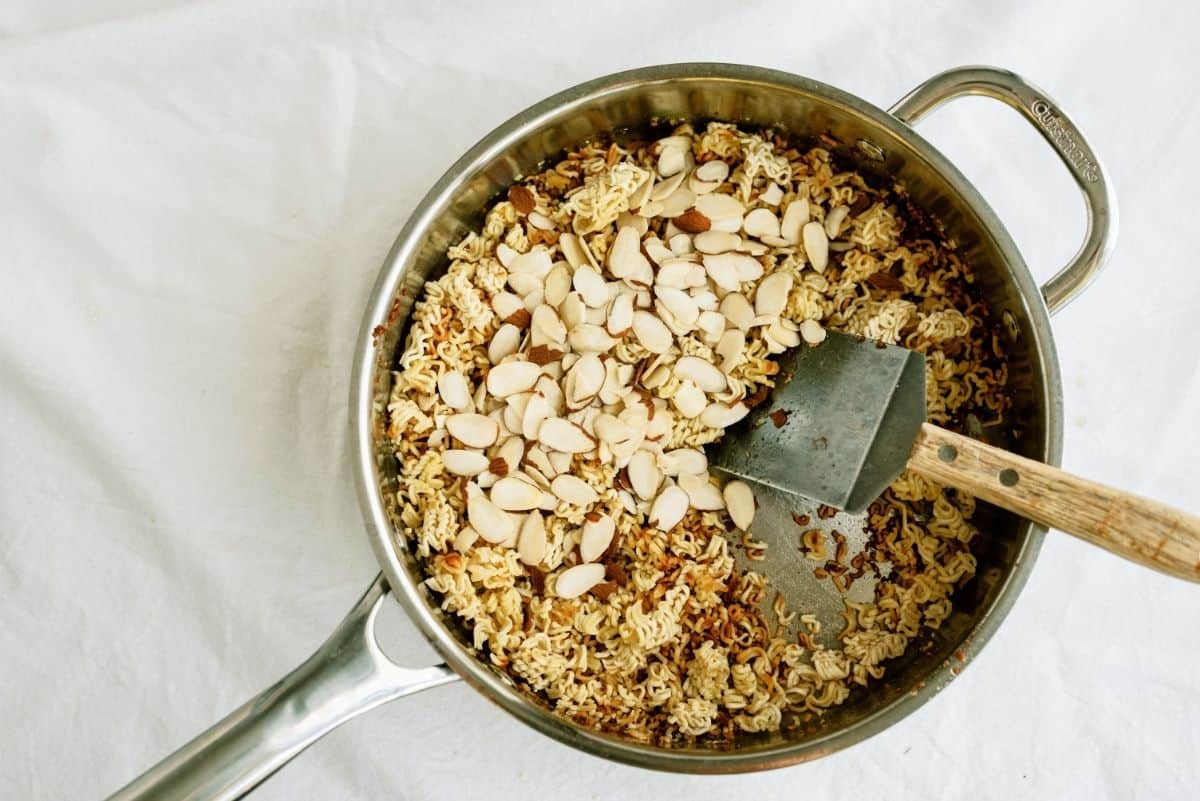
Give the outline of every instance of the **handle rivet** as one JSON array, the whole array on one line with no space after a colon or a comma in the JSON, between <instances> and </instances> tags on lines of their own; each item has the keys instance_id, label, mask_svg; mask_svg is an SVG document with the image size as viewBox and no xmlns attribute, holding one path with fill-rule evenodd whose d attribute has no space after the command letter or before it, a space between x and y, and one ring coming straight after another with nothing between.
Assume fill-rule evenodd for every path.
<instances>
[{"instance_id":1,"label":"handle rivet","mask_svg":"<svg viewBox=\"0 0 1200 801\"><path fill-rule=\"evenodd\" d=\"M1017 484L1019 479L1019 474L1014 470L1010 468L1006 468L998 472L998 479L1001 484L1006 487L1011 487Z\"/></svg>"},{"instance_id":2,"label":"handle rivet","mask_svg":"<svg viewBox=\"0 0 1200 801\"><path fill-rule=\"evenodd\" d=\"M953 445L947 444L942 444L938 450L938 457L944 462L950 463L956 459L958 454L957 450Z\"/></svg>"}]
</instances>

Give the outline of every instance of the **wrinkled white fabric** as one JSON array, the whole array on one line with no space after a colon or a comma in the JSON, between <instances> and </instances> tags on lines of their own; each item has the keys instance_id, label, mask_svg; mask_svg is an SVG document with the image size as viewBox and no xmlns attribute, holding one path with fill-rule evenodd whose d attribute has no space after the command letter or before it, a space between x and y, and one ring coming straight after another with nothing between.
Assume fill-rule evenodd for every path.
<instances>
[{"instance_id":1,"label":"wrinkled white fabric","mask_svg":"<svg viewBox=\"0 0 1200 801\"><path fill-rule=\"evenodd\" d=\"M1104 2L916 4L688 3L545 4L228 0L7 0L0 7L0 713L0 798L101 798L298 663L323 639L376 572L353 495L346 421L349 362L364 300L382 259L413 204L464 149L512 113L565 86L625 67L682 60L746 61L811 75L885 106L929 75L959 63L992 63L1015 69L1049 90L1076 119L1112 171L1122 208L1122 238L1108 273L1053 322L1065 385L1066 467L1200 512L1200 357L1196 353L1200 274L1190 247L1199 174L1192 152L1200 127L1193 86L1200 69L1196 5ZM982 656L926 708L864 744L812 764L750 777L679 777L613 765L561 746L519 724L464 685L442 688L381 708L333 733L259 789L255 799L694 798L1186 798L1200 785L1200 590L1129 565L1055 533L1014 611ZM1012 231L1036 274L1046 277L1075 250L1083 226L1079 197L1055 158L1013 112L984 100L964 100L920 126L977 184ZM426 658L411 627L394 620L389 638L414 660Z\"/></svg>"}]
</instances>

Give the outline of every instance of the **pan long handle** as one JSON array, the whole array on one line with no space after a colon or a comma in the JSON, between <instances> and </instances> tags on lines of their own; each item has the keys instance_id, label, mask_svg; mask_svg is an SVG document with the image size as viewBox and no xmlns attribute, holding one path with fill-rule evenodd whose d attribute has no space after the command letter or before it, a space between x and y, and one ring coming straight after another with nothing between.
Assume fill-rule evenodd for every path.
<instances>
[{"instance_id":1,"label":"pan long handle","mask_svg":"<svg viewBox=\"0 0 1200 801\"><path fill-rule=\"evenodd\" d=\"M322 646L300 666L110 797L109 801L228 801L241 798L308 746L343 722L388 701L453 681L459 677L444 664L415 670L394 664L381 650L375 638L375 619L389 587L381 574Z\"/></svg>"},{"instance_id":2,"label":"pan long handle","mask_svg":"<svg viewBox=\"0 0 1200 801\"><path fill-rule=\"evenodd\" d=\"M927 423L921 427L907 466L935 481L965 490L975 496L1041 524L1069 533L1129 560L1179 578L1200 582L1200 518L1148 499L1099 484Z\"/></svg>"},{"instance_id":3,"label":"pan long handle","mask_svg":"<svg viewBox=\"0 0 1200 801\"><path fill-rule=\"evenodd\" d=\"M1109 178L1101 162L1073 122L1046 93L1013 72L987 66L967 66L949 70L931 78L914 89L892 107L888 112L910 125L914 125L930 112L950 100L966 95L981 95L998 100L1019 111L1047 141L1063 161L1082 191L1087 212L1087 228L1083 244L1069 263L1042 286L1042 293L1050 313L1058 311L1087 287L1097 275L1114 248L1117 234L1117 209Z\"/></svg>"}]
</instances>

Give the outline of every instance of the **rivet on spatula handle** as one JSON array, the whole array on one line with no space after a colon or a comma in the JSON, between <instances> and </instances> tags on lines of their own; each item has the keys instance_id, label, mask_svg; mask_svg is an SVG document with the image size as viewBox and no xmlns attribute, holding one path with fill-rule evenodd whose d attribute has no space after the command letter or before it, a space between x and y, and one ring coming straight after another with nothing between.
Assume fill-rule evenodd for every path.
<instances>
[{"instance_id":1,"label":"rivet on spatula handle","mask_svg":"<svg viewBox=\"0 0 1200 801\"><path fill-rule=\"evenodd\" d=\"M1041 524L1064 531L1132 561L1179 578L1200 582L1200 518L1157 502L1096 483L925 422L920 429L909 458L908 467L935 481L954 487Z\"/></svg>"}]
</instances>

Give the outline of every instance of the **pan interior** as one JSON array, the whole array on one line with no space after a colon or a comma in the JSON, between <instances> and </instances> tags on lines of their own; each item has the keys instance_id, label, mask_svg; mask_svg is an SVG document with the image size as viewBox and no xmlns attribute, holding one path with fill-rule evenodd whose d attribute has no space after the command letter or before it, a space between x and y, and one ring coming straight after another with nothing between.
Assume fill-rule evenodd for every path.
<instances>
[{"instance_id":1,"label":"pan interior","mask_svg":"<svg viewBox=\"0 0 1200 801\"><path fill-rule=\"evenodd\" d=\"M445 249L480 224L487 205L518 177L532 172L573 145L601 135L644 127L650 120L723 120L756 127L777 127L802 140L824 135L843 164L883 181L900 181L918 206L939 220L975 273L977 290L989 304L995 330L1008 340L1011 424L986 430L986 440L1031 458L1054 463L1058 458L1057 371L1041 299L1009 237L970 185L925 142L880 110L820 83L766 70L720 65L675 65L612 76L569 90L529 109L488 136L449 171L418 208L393 249L376 290L365 398L360 399L368 433L381 433L396 351L403 345L407 316L425 280L446 268ZM445 658L471 682L524 721L561 740L611 758L657 768L704 772L728 772L772 767L817 757L863 738L898 720L952 680L993 630L1021 587L1043 533L1027 522L981 503L974 519L982 534L972 546L978 560L977 576L954 597L954 611L939 631L888 664L888 676L813 722L771 735L743 735L731 744L665 749L583 730L525 698L504 675L474 658L468 633L423 590L421 569L391 526L376 525L374 546L400 600ZM789 608L817 612L832 643L841 627L844 598L813 577L814 564L797 551L792 513L807 514L820 525L846 533L852 554L864 544L862 517L842 513L824 520L790 496L785 500L759 497L763 510L754 527L755 536L770 543L768 561L752 563L786 595ZM373 457L369 485L380 490L373 502L388 514L396 476L391 457L381 448ZM852 586L850 600L869 600L875 587L865 579Z\"/></svg>"}]
</instances>

